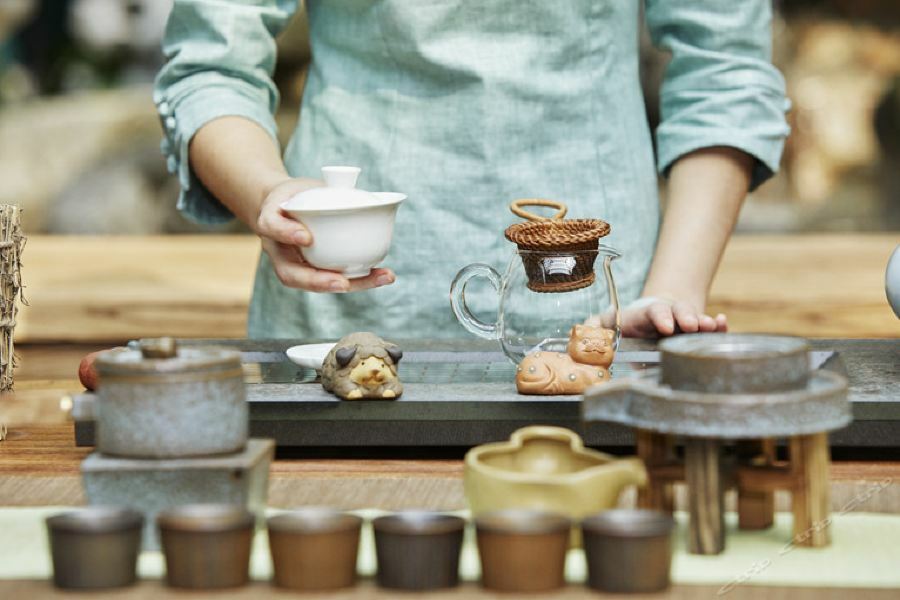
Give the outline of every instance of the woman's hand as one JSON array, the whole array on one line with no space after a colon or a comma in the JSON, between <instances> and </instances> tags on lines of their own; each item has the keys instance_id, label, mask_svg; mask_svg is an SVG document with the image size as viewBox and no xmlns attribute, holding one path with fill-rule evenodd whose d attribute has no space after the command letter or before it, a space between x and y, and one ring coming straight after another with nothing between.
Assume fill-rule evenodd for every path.
<instances>
[{"instance_id":1,"label":"woman's hand","mask_svg":"<svg viewBox=\"0 0 900 600\"><path fill-rule=\"evenodd\" d=\"M668 336L676 333L723 332L727 330L727 320L721 313L714 318L704 313L708 291L748 189L754 159L741 151L726 147L712 147L698 150L681 157L670 169L666 209L652 265L643 289L643 297L622 311L623 334L634 337L651 337Z\"/></svg>"},{"instance_id":2,"label":"woman's hand","mask_svg":"<svg viewBox=\"0 0 900 600\"><path fill-rule=\"evenodd\" d=\"M727 331L727 320L724 314L719 314L714 318L704 313L688 302L659 297L644 297L624 308L622 315L622 334L627 337L652 338L669 336L676 333L721 332Z\"/></svg>"},{"instance_id":3,"label":"woman's hand","mask_svg":"<svg viewBox=\"0 0 900 600\"><path fill-rule=\"evenodd\" d=\"M286 178L269 189L260 206L259 215L251 226L255 233L261 238L263 251L268 255L276 275L285 286L315 292L349 292L379 287L393 283L396 277L390 269L374 268L368 276L350 280L336 272L318 269L305 262L300 251L301 247L309 246L312 242L311 233L299 222L293 219L281 209L281 204L300 192L324 185L319 180L303 178Z\"/></svg>"},{"instance_id":4,"label":"woman's hand","mask_svg":"<svg viewBox=\"0 0 900 600\"><path fill-rule=\"evenodd\" d=\"M300 248L312 244L312 237L305 227L281 210L280 205L293 196L310 188L322 186L322 182L314 179L292 178L286 172L277 146L271 136L255 122L238 116L226 116L212 120L199 129L192 139L190 148L191 166L204 184L234 215L244 222L261 238L263 251L268 255L278 278L285 286L316 292L349 292L387 285L395 280L395 274L388 269L375 269L366 277L350 280L338 273L314 268L303 260Z\"/></svg>"}]
</instances>

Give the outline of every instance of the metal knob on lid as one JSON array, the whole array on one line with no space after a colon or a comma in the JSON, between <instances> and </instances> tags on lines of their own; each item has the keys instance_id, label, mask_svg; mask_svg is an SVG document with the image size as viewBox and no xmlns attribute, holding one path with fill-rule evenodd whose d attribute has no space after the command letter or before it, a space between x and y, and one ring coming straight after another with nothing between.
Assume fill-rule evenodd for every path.
<instances>
[{"instance_id":1,"label":"metal knob on lid","mask_svg":"<svg viewBox=\"0 0 900 600\"><path fill-rule=\"evenodd\" d=\"M146 339L139 340L137 345L143 358L174 358L177 354L177 345L174 338L168 337Z\"/></svg>"}]
</instances>

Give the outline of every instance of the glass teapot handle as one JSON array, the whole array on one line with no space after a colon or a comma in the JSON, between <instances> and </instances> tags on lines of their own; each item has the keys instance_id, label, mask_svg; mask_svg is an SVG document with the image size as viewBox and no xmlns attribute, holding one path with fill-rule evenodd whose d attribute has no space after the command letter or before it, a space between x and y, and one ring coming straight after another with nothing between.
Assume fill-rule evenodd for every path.
<instances>
[{"instance_id":1,"label":"glass teapot handle","mask_svg":"<svg viewBox=\"0 0 900 600\"><path fill-rule=\"evenodd\" d=\"M482 338L494 340L499 339L499 327L497 322L491 324L485 323L476 317L467 306L465 298L465 292L468 282L474 277L481 276L487 278L499 295L501 284L501 276L496 270L487 264L479 263L473 263L460 270L452 282L450 292L450 300L452 309L456 317L466 330Z\"/></svg>"}]
</instances>

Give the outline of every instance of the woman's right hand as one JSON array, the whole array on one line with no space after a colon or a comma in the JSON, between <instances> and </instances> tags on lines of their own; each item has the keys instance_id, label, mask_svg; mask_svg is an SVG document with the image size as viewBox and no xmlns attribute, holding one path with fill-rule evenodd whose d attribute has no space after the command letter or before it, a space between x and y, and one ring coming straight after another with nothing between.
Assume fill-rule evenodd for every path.
<instances>
[{"instance_id":1,"label":"woman's right hand","mask_svg":"<svg viewBox=\"0 0 900 600\"><path fill-rule=\"evenodd\" d=\"M388 285L396 279L394 273L388 269L375 269L366 277L350 280L336 272L316 269L303 260L300 248L312 244L312 236L304 226L280 209L281 204L302 191L323 185L322 181L306 178L290 178L286 172L277 145L269 134L255 122L239 116L226 116L211 120L195 133L190 146L191 166L208 190L261 238L263 250L269 257L277 277L285 286L316 292L348 292Z\"/></svg>"},{"instance_id":2,"label":"woman's right hand","mask_svg":"<svg viewBox=\"0 0 900 600\"><path fill-rule=\"evenodd\" d=\"M302 191L323 185L322 181L306 178L287 178L272 186L263 199L258 216L252 228L261 239L263 251L268 255L276 275L284 286L315 292L328 292L337 293L363 290L391 284L395 281L395 275L389 268L375 268L368 276L350 280L336 272L318 269L305 262L300 251L301 247L309 246L312 242L312 235L300 222L293 219L281 209L281 204Z\"/></svg>"}]
</instances>

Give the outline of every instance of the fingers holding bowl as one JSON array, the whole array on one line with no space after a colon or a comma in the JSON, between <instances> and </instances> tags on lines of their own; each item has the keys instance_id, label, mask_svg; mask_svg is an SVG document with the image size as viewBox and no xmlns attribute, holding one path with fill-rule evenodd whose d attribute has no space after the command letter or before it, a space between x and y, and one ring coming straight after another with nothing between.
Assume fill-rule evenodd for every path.
<instances>
[{"instance_id":1,"label":"fingers holding bowl","mask_svg":"<svg viewBox=\"0 0 900 600\"><path fill-rule=\"evenodd\" d=\"M366 276L349 280L350 287L350 291L357 291L385 286L394 283L396 277L392 270L385 268L375 268Z\"/></svg>"},{"instance_id":2,"label":"fingers holding bowl","mask_svg":"<svg viewBox=\"0 0 900 600\"><path fill-rule=\"evenodd\" d=\"M369 289L391 284L396 280L396 276L389 268L375 268L367 275L360 278L349 279L340 273L315 268L305 261L297 246L279 243L264 239L262 245L272 264L273 270L281 283L288 287L321 293L341 293Z\"/></svg>"},{"instance_id":3,"label":"fingers holding bowl","mask_svg":"<svg viewBox=\"0 0 900 600\"><path fill-rule=\"evenodd\" d=\"M337 273L318 270L304 262L297 246L293 245L280 243L267 239L263 239L262 244L263 249L269 257L274 273L281 283L287 287L316 292L349 292L350 286L346 278Z\"/></svg>"},{"instance_id":4,"label":"fingers holding bowl","mask_svg":"<svg viewBox=\"0 0 900 600\"><path fill-rule=\"evenodd\" d=\"M279 208L275 207L266 207L260 214L255 227L257 233L260 237L267 238L279 243L303 246L309 246L312 242L312 235L302 223L290 217Z\"/></svg>"},{"instance_id":5,"label":"fingers holding bowl","mask_svg":"<svg viewBox=\"0 0 900 600\"><path fill-rule=\"evenodd\" d=\"M305 263L285 264L280 270L276 267L276 274L285 286L321 293L340 293L353 292L376 288L391 284L396 280L393 272L388 269L377 269L365 277L350 279L336 272L317 269Z\"/></svg>"}]
</instances>

